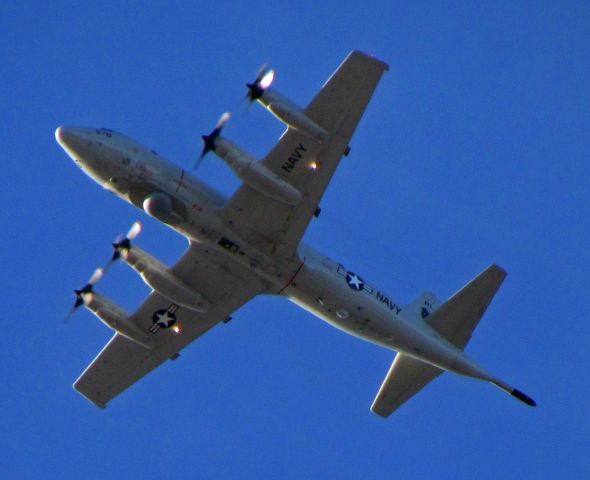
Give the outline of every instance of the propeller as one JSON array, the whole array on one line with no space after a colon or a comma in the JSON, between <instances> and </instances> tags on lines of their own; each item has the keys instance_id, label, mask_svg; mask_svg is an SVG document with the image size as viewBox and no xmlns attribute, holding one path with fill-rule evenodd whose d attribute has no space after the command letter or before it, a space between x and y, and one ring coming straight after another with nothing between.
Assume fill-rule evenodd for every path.
<instances>
[{"instance_id":1,"label":"propeller","mask_svg":"<svg viewBox=\"0 0 590 480\"><path fill-rule=\"evenodd\" d=\"M246 84L248 91L246 98L251 102L253 102L261 97L264 93L271 85L274 79L275 72L273 69L269 68L267 64L264 64L259 70L256 78L254 82Z\"/></svg>"},{"instance_id":2,"label":"propeller","mask_svg":"<svg viewBox=\"0 0 590 480\"><path fill-rule=\"evenodd\" d=\"M118 236L113 244L114 252L110 262L107 268L108 268L116 261L124 255L131 247L131 243L139 234L142 228L141 223L137 221L133 224L128 232L125 236L121 235Z\"/></svg>"},{"instance_id":3,"label":"propeller","mask_svg":"<svg viewBox=\"0 0 590 480\"><path fill-rule=\"evenodd\" d=\"M85 296L93 292L93 288L104 275L104 268L98 267L94 272L90 278L85 286L80 289L73 290L76 298L74 305L65 319L65 323L71 318L77 309L85 303Z\"/></svg>"},{"instance_id":4,"label":"propeller","mask_svg":"<svg viewBox=\"0 0 590 480\"><path fill-rule=\"evenodd\" d=\"M205 156L209 151L214 151L216 147L215 143L221 132L231 117L230 112L226 112L221 115L213 131L208 135L203 135L202 138L204 142L204 146L201 154L194 167L196 169L199 167Z\"/></svg>"}]
</instances>

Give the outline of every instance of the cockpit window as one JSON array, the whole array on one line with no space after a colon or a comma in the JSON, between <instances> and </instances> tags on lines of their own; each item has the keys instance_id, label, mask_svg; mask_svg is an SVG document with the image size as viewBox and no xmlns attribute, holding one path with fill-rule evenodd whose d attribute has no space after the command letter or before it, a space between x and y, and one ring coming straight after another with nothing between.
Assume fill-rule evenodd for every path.
<instances>
[{"instance_id":1,"label":"cockpit window","mask_svg":"<svg viewBox=\"0 0 590 480\"><path fill-rule=\"evenodd\" d=\"M97 129L96 132L98 135L102 135L108 137L112 137L113 133L115 133L114 130L106 128L99 128L101 129Z\"/></svg>"}]
</instances>

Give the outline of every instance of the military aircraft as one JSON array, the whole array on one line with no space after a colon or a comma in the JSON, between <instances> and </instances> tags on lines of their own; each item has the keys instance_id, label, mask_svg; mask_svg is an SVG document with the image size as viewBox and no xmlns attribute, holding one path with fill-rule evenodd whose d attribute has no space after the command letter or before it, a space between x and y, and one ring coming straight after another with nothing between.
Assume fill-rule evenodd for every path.
<instances>
[{"instance_id":1,"label":"military aircraft","mask_svg":"<svg viewBox=\"0 0 590 480\"><path fill-rule=\"evenodd\" d=\"M58 143L85 173L105 188L188 238L189 248L171 269L133 243L140 230L140 223L134 224L128 234L115 240L113 261L120 259L133 268L153 291L131 316L93 288L105 270L99 268L85 286L75 291L74 310L83 305L114 331L114 336L76 381L73 388L97 406L104 408L109 401L168 359L176 359L182 349L216 325L229 319L232 313L258 294L281 295L337 328L362 339L398 352L370 409L379 416L386 417L444 371L487 381L527 404L535 407L533 399L477 366L463 351L475 328L507 274L499 266L491 265L444 303L427 292L408 305L401 305L356 273L300 241L312 218L320 213L319 202L342 156L348 156L350 139L387 65L374 57L353 50L304 109L297 106L271 86L275 72L265 66L247 87L249 100L262 104L288 127L276 144L261 161L220 134L230 115L224 114L212 132L205 136L201 159L211 150L230 167L242 183L228 200L183 168L170 163L154 151L111 129L61 126L54 132Z\"/></svg>"}]
</instances>

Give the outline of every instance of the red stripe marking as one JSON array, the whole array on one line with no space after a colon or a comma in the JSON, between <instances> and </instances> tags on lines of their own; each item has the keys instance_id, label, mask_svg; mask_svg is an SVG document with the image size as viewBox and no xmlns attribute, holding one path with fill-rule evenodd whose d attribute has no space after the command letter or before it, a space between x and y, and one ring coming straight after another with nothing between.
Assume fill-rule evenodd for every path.
<instances>
[{"instance_id":1,"label":"red stripe marking","mask_svg":"<svg viewBox=\"0 0 590 480\"><path fill-rule=\"evenodd\" d=\"M179 181L178 182L178 186L176 190L176 193L178 193L181 187L183 180L185 172L183 168L181 171L181 176Z\"/></svg>"},{"instance_id":2,"label":"red stripe marking","mask_svg":"<svg viewBox=\"0 0 590 480\"><path fill-rule=\"evenodd\" d=\"M303 261L294 274L285 285L278 293L279 294L281 294L295 279L304 265L306 260L304 256L304 258Z\"/></svg>"}]
</instances>

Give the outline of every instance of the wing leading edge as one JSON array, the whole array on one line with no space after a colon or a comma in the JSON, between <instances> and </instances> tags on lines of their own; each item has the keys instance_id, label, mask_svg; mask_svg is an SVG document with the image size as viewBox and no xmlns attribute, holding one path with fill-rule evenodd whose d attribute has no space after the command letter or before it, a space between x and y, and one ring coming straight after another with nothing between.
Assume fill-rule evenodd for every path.
<instances>
[{"instance_id":1,"label":"wing leading edge","mask_svg":"<svg viewBox=\"0 0 590 480\"><path fill-rule=\"evenodd\" d=\"M191 243L188 250L172 269L173 273L200 292L212 302L209 310L203 314L175 306L173 301L155 292L151 293L146 300L131 317L132 321L147 332L151 332L157 338L155 349L149 350L133 342L120 334L115 335L76 381L73 388L102 409L108 402L168 359L173 359L178 356L178 352L218 323L227 319L229 315L256 295L266 291L266 286L240 265L230 262L221 254L196 243ZM167 312L173 314L177 323L182 327L182 333L177 335L154 320L155 316Z\"/></svg>"}]
</instances>

